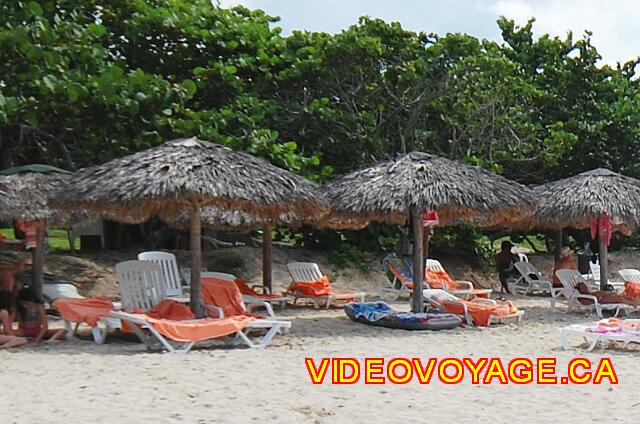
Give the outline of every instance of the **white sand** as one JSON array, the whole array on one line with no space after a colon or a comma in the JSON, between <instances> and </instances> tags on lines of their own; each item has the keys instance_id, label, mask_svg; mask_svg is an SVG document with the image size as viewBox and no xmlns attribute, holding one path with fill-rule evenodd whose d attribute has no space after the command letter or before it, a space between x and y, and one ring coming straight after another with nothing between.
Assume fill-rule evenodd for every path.
<instances>
[{"instance_id":1,"label":"white sand","mask_svg":"<svg viewBox=\"0 0 640 424\"><path fill-rule=\"evenodd\" d=\"M458 385L445 385L435 380L429 385L347 385L311 385L303 358L328 356L377 357L500 357L506 362L515 357L555 356L562 365L574 356L584 356L596 362L603 352L588 353L578 348L565 352L560 349L558 328L569 323L594 320L578 313L550 315L547 299L530 299L516 303L527 310L523 324L498 325L487 330L466 329L438 332L410 332L377 328L350 322L341 310L315 311L308 309L285 310L282 315L293 321L291 334L277 337L267 350L249 350L242 348L216 348L194 351L187 355L145 353L144 345L113 339L101 347L85 339L1 352L0 423L72 423L81 422L112 423L117 422L196 423L291 422L328 423L385 422L494 422L637 422L640 414L640 347L610 349L603 353L611 358L621 381L619 385L550 386L526 385L472 385L468 380Z\"/></svg>"}]
</instances>

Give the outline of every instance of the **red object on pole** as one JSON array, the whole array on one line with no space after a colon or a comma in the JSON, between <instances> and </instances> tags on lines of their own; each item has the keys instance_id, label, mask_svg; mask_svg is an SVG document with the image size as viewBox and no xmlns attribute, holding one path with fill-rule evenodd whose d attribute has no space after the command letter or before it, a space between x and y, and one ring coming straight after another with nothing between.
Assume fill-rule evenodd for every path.
<instances>
[{"instance_id":1,"label":"red object on pole","mask_svg":"<svg viewBox=\"0 0 640 424\"><path fill-rule=\"evenodd\" d=\"M435 226L439 224L439 219L438 215L436 211L425 211L422 218L422 223L424 227L431 227Z\"/></svg>"}]
</instances>

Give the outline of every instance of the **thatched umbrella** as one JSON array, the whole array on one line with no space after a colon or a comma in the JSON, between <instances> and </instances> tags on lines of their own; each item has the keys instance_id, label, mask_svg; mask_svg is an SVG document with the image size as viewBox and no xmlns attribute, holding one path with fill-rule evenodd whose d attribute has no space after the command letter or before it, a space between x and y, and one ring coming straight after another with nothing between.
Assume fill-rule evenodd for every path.
<instances>
[{"instance_id":1,"label":"thatched umbrella","mask_svg":"<svg viewBox=\"0 0 640 424\"><path fill-rule=\"evenodd\" d=\"M0 219L13 220L18 219L36 221L36 246L33 252L33 285L37 295L41 297L42 291L45 248L44 244L44 236L47 226L52 225L67 227L84 217L81 212L73 214L66 213L53 209L48 205L48 201L71 176L70 172L48 165L35 164L7 169L0 171Z\"/></svg>"},{"instance_id":2,"label":"thatched umbrella","mask_svg":"<svg viewBox=\"0 0 640 424\"><path fill-rule=\"evenodd\" d=\"M246 231L263 230L262 256L263 266L263 286L267 288L270 293L272 289L272 229L278 226L285 225L295 227L302 225L306 221L294 213L290 212L281 214L275 219L271 218L267 219L261 219L256 215L237 210L225 210L211 206L201 208L201 222L203 227L223 231L236 231L241 230ZM169 213L160 213L160 217L164 222L173 227L186 230L189 226L189 212L184 210L176 215Z\"/></svg>"},{"instance_id":3,"label":"thatched umbrella","mask_svg":"<svg viewBox=\"0 0 640 424\"><path fill-rule=\"evenodd\" d=\"M591 223L606 214L611 222L613 231L618 231L628 235L640 226L640 181L633 178L616 173L607 169L599 168L575 176L542 185L535 189L539 202L534 215L530 218L527 226L530 228L553 229L561 233L563 228L570 227L581 229L589 228ZM602 236L602 232L598 230L601 271L601 289L607 284L608 269L607 264L608 259L607 244ZM561 235L557 240L556 245L561 245Z\"/></svg>"},{"instance_id":4,"label":"thatched umbrella","mask_svg":"<svg viewBox=\"0 0 640 424\"><path fill-rule=\"evenodd\" d=\"M331 216L343 222L352 219L356 221L387 221L399 224L412 223L414 237L413 260L413 276L424 276L424 267L429 234L423 244L424 234L422 221L423 211L437 211L441 225L451 225L466 223L482 226L507 225L518 220L531 213L534 205L530 191L525 187L481 168L462 164L443 158L419 152L412 152L396 160L381 162L345 175L325 188L332 210ZM421 285L417 280L413 290L413 310L417 312L423 308Z\"/></svg>"},{"instance_id":5,"label":"thatched umbrella","mask_svg":"<svg viewBox=\"0 0 640 424\"><path fill-rule=\"evenodd\" d=\"M291 211L301 216L317 218L323 215L327 209L316 185L299 176L279 168L253 156L194 138L170 141L160 146L97 166L78 171L56 198L56 204L65 208L73 207L90 209L105 217L129 223L142 222L161 211L176 215L185 209L190 210L192 267L191 280L191 304L195 314L204 316L200 288L201 250L200 242L201 222L201 208L209 205L228 210L242 210L265 220L274 219L283 213Z\"/></svg>"}]
</instances>

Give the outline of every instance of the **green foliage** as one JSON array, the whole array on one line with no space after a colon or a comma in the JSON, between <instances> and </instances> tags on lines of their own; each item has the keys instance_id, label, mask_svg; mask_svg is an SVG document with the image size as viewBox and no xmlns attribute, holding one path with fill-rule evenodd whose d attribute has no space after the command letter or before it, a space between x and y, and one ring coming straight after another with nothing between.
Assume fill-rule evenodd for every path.
<instances>
[{"instance_id":1,"label":"green foliage","mask_svg":"<svg viewBox=\"0 0 640 424\"><path fill-rule=\"evenodd\" d=\"M524 183L541 183L602 166L640 178L640 82L635 73L638 60L615 66L601 65L589 32L580 37L533 36L533 20L518 28L512 20L498 18L503 42L481 40L466 34L437 35L406 30L398 24L365 17L338 34L296 32L284 38L276 24L278 19L243 7L225 9L213 6L209 0L43 0L21 1L0 2L0 167L45 161L69 169L91 165L153 146L173 137L197 136L257 155L277 165L320 182L364 164L414 150L422 150L483 167ZM379 225L357 233L321 232L307 229L296 233L281 231L275 236L309 246L337 246L343 257L359 259L352 247L391 249L400 233L396 227ZM466 248L486 257L486 241L477 233L461 230L438 232L434 244Z\"/></svg>"},{"instance_id":2,"label":"green foliage","mask_svg":"<svg viewBox=\"0 0 640 424\"><path fill-rule=\"evenodd\" d=\"M345 268L351 264L355 265L360 270L364 272L369 272L372 266L371 262L367 257L366 253L357 246L347 243L343 243L339 250L334 250L329 253L328 258L332 265L339 269Z\"/></svg>"}]
</instances>

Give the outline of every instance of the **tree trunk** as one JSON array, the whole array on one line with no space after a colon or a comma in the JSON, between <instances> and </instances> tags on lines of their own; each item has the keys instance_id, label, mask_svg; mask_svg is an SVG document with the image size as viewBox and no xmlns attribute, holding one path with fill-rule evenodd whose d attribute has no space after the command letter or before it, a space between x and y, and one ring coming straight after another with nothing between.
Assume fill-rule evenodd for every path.
<instances>
[{"instance_id":1,"label":"tree trunk","mask_svg":"<svg viewBox=\"0 0 640 424\"><path fill-rule=\"evenodd\" d=\"M599 250L600 272L600 289L604 290L606 285L608 284L608 248L599 230L598 238L599 244Z\"/></svg>"},{"instance_id":2,"label":"tree trunk","mask_svg":"<svg viewBox=\"0 0 640 424\"><path fill-rule=\"evenodd\" d=\"M191 270L190 293L190 298L191 308L196 317L201 318L206 317L201 295L201 270L202 266L201 243L201 215L199 206L193 206L191 213L190 246L191 250Z\"/></svg>"},{"instance_id":3,"label":"tree trunk","mask_svg":"<svg viewBox=\"0 0 640 424\"><path fill-rule=\"evenodd\" d=\"M270 294L272 290L272 231L270 226L265 225L263 231L263 259L263 285L266 292L267 290Z\"/></svg>"},{"instance_id":4,"label":"tree trunk","mask_svg":"<svg viewBox=\"0 0 640 424\"><path fill-rule=\"evenodd\" d=\"M554 255L556 260L560 260L560 252L562 248L563 240L563 233L562 229L558 229L560 230L556 230L555 238Z\"/></svg>"},{"instance_id":5,"label":"tree trunk","mask_svg":"<svg viewBox=\"0 0 640 424\"><path fill-rule=\"evenodd\" d=\"M413 255L412 259L413 267L413 294L412 311L417 313L423 311L423 292L422 294L424 275L424 269L425 261L423 251L423 235L424 229L422 223L422 214L420 209L416 207L411 212L411 218L413 233Z\"/></svg>"},{"instance_id":6,"label":"tree trunk","mask_svg":"<svg viewBox=\"0 0 640 424\"><path fill-rule=\"evenodd\" d=\"M45 225L42 223L36 223L36 246L33 250L32 255L33 279L33 289L36 295L39 299L43 299L42 295L43 293L43 283L44 261L44 257L46 250L44 243Z\"/></svg>"}]
</instances>

